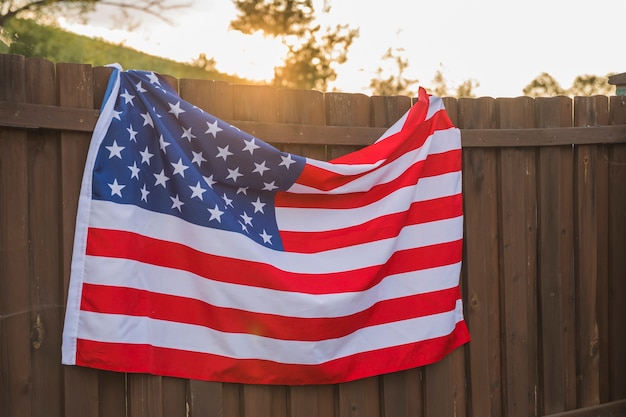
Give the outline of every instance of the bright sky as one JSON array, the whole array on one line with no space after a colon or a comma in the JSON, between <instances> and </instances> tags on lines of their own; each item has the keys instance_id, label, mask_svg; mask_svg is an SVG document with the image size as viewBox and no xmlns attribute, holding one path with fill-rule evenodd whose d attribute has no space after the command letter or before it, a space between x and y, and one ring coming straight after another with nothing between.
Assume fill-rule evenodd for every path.
<instances>
[{"instance_id":1,"label":"bright sky","mask_svg":"<svg viewBox=\"0 0 626 417\"><path fill-rule=\"evenodd\" d=\"M541 72L548 72L565 88L569 87L576 76L585 74L602 75L626 72L625 28L623 22L626 12L626 0L530 0L520 1L498 0L440 0L425 2L421 0L330 0L331 12L321 23L348 24L353 28L360 28L360 35L349 50L347 63L338 67L338 78L333 85L342 92L370 94L369 83L380 66L395 74L393 63L381 59L388 48L401 49L410 66L405 72L406 78L419 79L419 84L429 89L436 70L440 70L453 88L469 78L481 84L475 91L478 96L513 97L522 95L522 89ZM271 79L274 66L280 63L285 50L278 42L257 36L246 36L227 28L237 13L230 0L193 0L193 7L177 11L170 17L174 25L139 15L141 25L132 32L106 30L114 25L104 12L92 18L86 26L66 23L65 27L77 32L125 44L148 53L188 63L202 53L216 59L218 70L255 79ZM322 0L313 0L320 16Z\"/></svg>"}]
</instances>

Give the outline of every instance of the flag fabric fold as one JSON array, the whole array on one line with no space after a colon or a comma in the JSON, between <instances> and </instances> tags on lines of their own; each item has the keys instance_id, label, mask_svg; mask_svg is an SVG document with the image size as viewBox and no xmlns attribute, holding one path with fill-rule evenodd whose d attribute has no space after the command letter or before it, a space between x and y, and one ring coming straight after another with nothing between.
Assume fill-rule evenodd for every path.
<instances>
[{"instance_id":1,"label":"flag fabric fold","mask_svg":"<svg viewBox=\"0 0 626 417\"><path fill-rule=\"evenodd\" d=\"M449 120L441 100L420 89L417 103L372 145L327 163L284 152L181 99L162 77L147 71L126 71L115 67L90 145L80 194L62 348L62 363L123 372L137 372L223 382L296 385L338 383L430 364L469 341L459 287L463 232L460 132Z\"/></svg>"}]
</instances>

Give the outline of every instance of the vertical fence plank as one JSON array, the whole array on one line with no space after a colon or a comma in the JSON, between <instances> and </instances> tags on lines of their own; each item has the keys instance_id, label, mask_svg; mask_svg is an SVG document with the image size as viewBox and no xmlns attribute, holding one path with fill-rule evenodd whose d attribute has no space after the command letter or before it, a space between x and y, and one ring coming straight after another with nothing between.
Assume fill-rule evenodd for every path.
<instances>
[{"instance_id":1,"label":"vertical fence plank","mask_svg":"<svg viewBox=\"0 0 626 417\"><path fill-rule=\"evenodd\" d=\"M422 376L423 368L415 368L406 371L393 373L381 376L381 392L382 412L384 416L410 417L422 416L424 410ZM383 127L387 128L391 126L411 108L411 98L406 96L397 96L391 97L375 96L370 99L371 117L371 126L376 127Z\"/></svg>"},{"instance_id":2,"label":"vertical fence plank","mask_svg":"<svg viewBox=\"0 0 626 417\"><path fill-rule=\"evenodd\" d=\"M280 89L277 93L279 120L282 123L321 125L325 125L325 103L324 94L318 91L310 90L284 89ZM283 144L277 145L280 150L294 154L320 160L327 160L326 145L300 144Z\"/></svg>"},{"instance_id":3,"label":"vertical fence plank","mask_svg":"<svg viewBox=\"0 0 626 417\"><path fill-rule=\"evenodd\" d=\"M188 380L180 378L166 377L162 377L162 395L163 399L162 412L164 417L187 417L187 388Z\"/></svg>"},{"instance_id":4,"label":"vertical fence plank","mask_svg":"<svg viewBox=\"0 0 626 417\"><path fill-rule=\"evenodd\" d=\"M422 374L422 368L415 368L406 371L387 374L382 377L382 391L381 389L383 413L381 414L386 417L420 417L424 416L424 406Z\"/></svg>"},{"instance_id":5,"label":"vertical fence plank","mask_svg":"<svg viewBox=\"0 0 626 417\"><path fill-rule=\"evenodd\" d=\"M279 115L275 89L268 86L252 86L238 85L233 87L233 119L238 120L244 120L270 122L277 122ZM280 417L287 415L287 406L286 401L280 405L280 398L287 399L286 386L243 385L242 391L243 399L243 416L250 417L269 415ZM267 138L259 138L267 141Z\"/></svg>"},{"instance_id":6,"label":"vertical fence plank","mask_svg":"<svg viewBox=\"0 0 626 417\"><path fill-rule=\"evenodd\" d=\"M318 385L314 386L296 386L290 387L290 417L331 417L335 415L335 405L336 405L334 389L333 385Z\"/></svg>"},{"instance_id":7,"label":"vertical fence plank","mask_svg":"<svg viewBox=\"0 0 626 417\"><path fill-rule=\"evenodd\" d=\"M466 309L468 326L472 340L467 347L469 353L468 382L471 395L469 408L472 416L494 417L502 415L502 393L500 335L500 303L498 206L498 150L486 148L463 148L463 181L465 226L464 249L464 273ZM478 99L460 99L458 103L458 126L463 129L496 128L496 99L486 97Z\"/></svg>"},{"instance_id":8,"label":"vertical fence plank","mask_svg":"<svg viewBox=\"0 0 626 417\"><path fill-rule=\"evenodd\" d=\"M373 377L339 385L339 403L338 408L340 416L379 416L379 378ZM369 126L370 120L370 112L369 97L362 95L354 95L342 93L326 93L325 98L326 124L336 126ZM333 159L354 151L359 147L347 146L331 146L328 150L328 158Z\"/></svg>"},{"instance_id":9,"label":"vertical fence plank","mask_svg":"<svg viewBox=\"0 0 626 417\"><path fill-rule=\"evenodd\" d=\"M188 386L187 400L189 408L189 415L192 417L196 416L211 417L238 417L242 415L241 408L241 385L239 384L190 380Z\"/></svg>"},{"instance_id":10,"label":"vertical fence plank","mask_svg":"<svg viewBox=\"0 0 626 417\"><path fill-rule=\"evenodd\" d=\"M374 127L390 127L409 110L412 104L411 98L407 96L374 96L370 98L370 104L371 108L370 112L371 118L370 125Z\"/></svg>"},{"instance_id":11,"label":"vertical fence plank","mask_svg":"<svg viewBox=\"0 0 626 417\"><path fill-rule=\"evenodd\" d=\"M429 417L433 417L445 415L458 416L467 416L464 370L465 365L464 350L462 347L455 350L438 362L432 364L425 367L423 371L424 375L423 386L424 392L425 416Z\"/></svg>"},{"instance_id":12,"label":"vertical fence plank","mask_svg":"<svg viewBox=\"0 0 626 417\"><path fill-rule=\"evenodd\" d=\"M379 377L370 377L346 383L338 384L339 396L338 413L338 417L376 417L380 416L381 405L379 391Z\"/></svg>"},{"instance_id":13,"label":"vertical fence plank","mask_svg":"<svg viewBox=\"0 0 626 417\"><path fill-rule=\"evenodd\" d=\"M214 116L223 120L228 120L233 118L233 87L231 84L221 81L181 79L179 83L180 89L180 94L182 98L202 109Z\"/></svg>"},{"instance_id":14,"label":"vertical fence plank","mask_svg":"<svg viewBox=\"0 0 626 417\"><path fill-rule=\"evenodd\" d=\"M577 259L577 298L576 303L578 310L577 322L578 326L577 347L578 354L579 406L591 406L607 400L605 385L608 381L608 340L607 336L608 328L607 306L608 302L608 189L608 159L607 148L596 145L578 146L576 155L577 207L576 220L578 241L576 245ZM575 126L604 125L608 123L608 101L607 97L576 97L574 103L574 122Z\"/></svg>"},{"instance_id":15,"label":"vertical fence plank","mask_svg":"<svg viewBox=\"0 0 626 417\"><path fill-rule=\"evenodd\" d=\"M16 129L0 128L0 321L0 342L2 371L0 375L0 406L7 416L31 415L33 398L31 376L31 357L30 282L28 220L28 196L26 192L28 184L28 156L27 135L25 131ZM26 101L25 88L25 65L23 57L12 55L0 55L0 80L2 84L0 91L0 100L14 102L22 102Z\"/></svg>"},{"instance_id":16,"label":"vertical fence plank","mask_svg":"<svg viewBox=\"0 0 626 417\"><path fill-rule=\"evenodd\" d=\"M167 417L163 411L163 394L162 377L153 375L143 374L129 374L128 377L128 417Z\"/></svg>"},{"instance_id":17,"label":"vertical fence plank","mask_svg":"<svg viewBox=\"0 0 626 417\"><path fill-rule=\"evenodd\" d=\"M126 374L117 372L102 371L98 371L98 405L99 417L114 417L127 415L126 398L127 391L126 380Z\"/></svg>"},{"instance_id":18,"label":"vertical fence plank","mask_svg":"<svg viewBox=\"0 0 626 417\"><path fill-rule=\"evenodd\" d=\"M33 400L32 407L33 415L44 415L52 417L61 415L61 390L62 374L60 350L63 312L60 270L60 228L57 220L60 216L59 191L59 170L58 133L35 131L28 134L28 158L29 176L28 180L29 220L30 262L31 266L29 280L31 285L32 383ZM26 94L28 103L51 105L56 104L56 90L54 66L51 62L37 58L26 59Z\"/></svg>"},{"instance_id":19,"label":"vertical fence plank","mask_svg":"<svg viewBox=\"0 0 626 417\"><path fill-rule=\"evenodd\" d=\"M132 373L127 375L128 383L128 407L129 417L144 417L179 416L186 412L186 391L185 382L158 375L144 374L136 374ZM177 79L167 74L158 74L164 77L165 81L178 93L179 83Z\"/></svg>"},{"instance_id":20,"label":"vertical fence plank","mask_svg":"<svg viewBox=\"0 0 626 417\"><path fill-rule=\"evenodd\" d=\"M126 374L117 372L98 371L98 405L99 417L114 417L126 415ZM103 102L106 89L112 72L112 68L106 67L96 67L92 69L93 85L93 107L97 109L101 108Z\"/></svg>"},{"instance_id":21,"label":"vertical fence plank","mask_svg":"<svg viewBox=\"0 0 626 417\"><path fill-rule=\"evenodd\" d=\"M626 320L626 280L623 275L626 270L626 258L624 254L626 246L626 194L624 190L626 183L626 144L613 145L609 158L610 179L609 188L610 207L609 218L609 260L609 317L610 355L609 359L610 367L610 396L612 401L626 398L626 354L626 332L623 331ZM612 96L610 100L610 123L614 125L626 124L626 96Z\"/></svg>"},{"instance_id":22,"label":"vertical fence plank","mask_svg":"<svg viewBox=\"0 0 626 417\"><path fill-rule=\"evenodd\" d=\"M538 293L540 308L541 337L540 342L541 353L540 373L542 377L540 393L541 397L540 410L547 415L572 409L576 407L576 382L575 353L571 347L575 345L573 269L573 241L574 237L573 222L573 148L569 146L539 148L538 176L539 182L539 276ZM537 127L543 128L572 126L572 101L569 97L562 97L536 99Z\"/></svg>"},{"instance_id":23,"label":"vertical fence plank","mask_svg":"<svg viewBox=\"0 0 626 417\"><path fill-rule=\"evenodd\" d=\"M190 416L225 417L237 417L241 416L240 403L240 385L227 383L196 381L191 380L188 385L188 400ZM233 99L233 86L226 82L221 81L181 79L179 82L180 94L182 98L213 115L223 120L230 120L234 118Z\"/></svg>"},{"instance_id":24,"label":"vertical fence plank","mask_svg":"<svg viewBox=\"0 0 626 417\"><path fill-rule=\"evenodd\" d=\"M62 132L61 136L60 151L61 164L60 171L60 187L62 212L60 214L60 220L62 236L62 267L63 293L62 304L66 305L69 282L72 251L78 200L84 167L89 144L90 134L75 132ZM64 396L65 416L70 417L81 417L98 416L98 374L96 370L73 366L64 368ZM93 89L92 69L89 65L71 64L56 64L59 105L64 107L93 108Z\"/></svg>"},{"instance_id":25,"label":"vertical fence plank","mask_svg":"<svg viewBox=\"0 0 626 417\"><path fill-rule=\"evenodd\" d=\"M326 124L334 126L370 126L370 110L369 97L362 94L332 93L326 93L325 98ZM359 149L357 146L329 146L327 156L329 160L331 160Z\"/></svg>"},{"instance_id":26,"label":"vertical fence plank","mask_svg":"<svg viewBox=\"0 0 626 417\"><path fill-rule=\"evenodd\" d=\"M458 416L467 416L467 402L465 372L465 348L461 347L452 352L440 361L423 368L424 381L423 385L425 396L425 416L431 416L451 415ZM444 102L449 117L458 121L458 101L451 99L446 99ZM464 306L464 310L467 310L467 306Z\"/></svg>"},{"instance_id":27,"label":"vertical fence plank","mask_svg":"<svg viewBox=\"0 0 626 417\"><path fill-rule=\"evenodd\" d=\"M512 148L503 148L501 152L500 168L501 172L501 247L502 253L501 300L504 328L503 353L505 372L506 415L512 417L537 415L537 395L538 391L537 358L536 264L537 238L536 160L534 149ZM534 123L533 100L527 97L512 99L500 99L498 111L501 128L525 128L532 127Z\"/></svg>"},{"instance_id":28,"label":"vertical fence plank","mask_svg":"<svg viewBox=\"0 0 626 417\"><path fill-rule=\"evenodd\" d=\"M325 119L324 94L318 91L291 89L278 89L277 95L279 122L286 123L324 125ZM334 412L334 391L328 386L318 385L298 386L289 387L289 412L291 417L313 417L332 416ZM282 151L321 160L326 160L326 145L292 144L283 144L279 146Z\"/></svg>"}]
</instances>

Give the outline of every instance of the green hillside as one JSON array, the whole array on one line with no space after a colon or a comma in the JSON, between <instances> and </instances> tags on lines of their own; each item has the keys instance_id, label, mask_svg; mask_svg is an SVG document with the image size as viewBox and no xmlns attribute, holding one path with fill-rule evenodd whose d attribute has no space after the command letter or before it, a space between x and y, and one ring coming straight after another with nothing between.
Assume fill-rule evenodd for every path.
<instances>
[{"instance_id":1,"label":"green hillside","mask_svg":"<svg viewBox=\"0 0 626 417\"><path fill-rule=\"evenodd\" d=\"M27 57L41 57L55 63L59 62L89 64L93 66L101 66L113 63L118 63L125 69L139 69L150 70L178 78L222 80L232 83L240 83L253 84L257 82L214 71L208 71L202 68L146 54L125 46L113 44L105 41L71 33L54 27L39 25L31 20L16 20L11 21L4 36L0 40L0 53L7 53L23 55Z\"/></svg>"}]
</instances>

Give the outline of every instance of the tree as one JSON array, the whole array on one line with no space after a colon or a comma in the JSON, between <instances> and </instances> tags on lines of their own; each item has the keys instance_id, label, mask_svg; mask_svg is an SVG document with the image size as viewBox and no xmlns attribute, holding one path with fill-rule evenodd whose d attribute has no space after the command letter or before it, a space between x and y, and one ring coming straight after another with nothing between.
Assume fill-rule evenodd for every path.
<instances>
[{"instance_id":1,"label":"tree","mask_svg":"<svg viewBox=\"0 0 626 417\"><path fill-rule=\"evenodd\" d=\"M562 88L556 79L544 71L533 80L522 90L524 95L532 97L545 97L550 96L565 95L566 91Z\"/></svg>"},{"instance_id":2,"label":"tree","mask_svg":"<svg viewBox=\"0 0 626 417\"><path fill-rule=\"evenodd\" d=\"M198 57L192 61L191 65L197 67L201 68L207 71L213 72L217 71L216 67L217 63L214 57L208 58L205 53L200 53Z\"/></svg>"},{"instance_id":3,"label":"tree","mask_svg":"<svg viewBox=\"0 0 626 417\"><path fill-rule=\"evenodd\" d=\"M588 75L580 75L576 77L568 91L568 95L574 96L610 95L614 87L608 83L608 78L611 74L606 76Z\"/></svg>"},{"instance_id":4,"label":"tree","mask_svg":"<svg viewBox=\"0 0 626 417\"><path fill-rule=\"evenodd\" d=\"M437 70L431 84L431 93L436 96L440 97L475 98L474 89L480 85L477 80L467 79L455 87L448 86L448 82L444 76L442 70ZM450 89L454 89L454 93L450 93Z\"/></svg>"},{"instance_id":5,"label":"tree","mask_svg":"<svg viewBox=\"0 0 626 417\"><path fill-rule=\"evenodd\" d=\"M396 47L395 51L390 47L381 58L384 60L392 60L397 68L397 73L389 75L387 78L383 78L384 71L382 67L377 68L377 77L370 81L370 87L374 95L382 95L386 96L399 95L404 95L411 96L416 95L414 91L410 90L410 87L418 82L418 80L406 78L404 74L409 65L408 59L402 57L404 49Z\"/></svg>"},{"instance_id":6,"label":"tree","mask_svg":"<svg viewBox=\"0 0 626 417\"><path fill-rule=\"evenodd\" d=\"M613 87L608 82L609 73L607 76L587 75L580 75L575 78L570 88L564 90L557 81L550 74L543 72L533 80L523 89L523 93L528 96L535 97L547 97L561 95L566 95L571 97L578 96L605 95L611 94Z\"/></svg>"},{"instance_id":7,"label":"tree","mask_svg":"<svg viewBox=\"0 0 626 417\"><path fill-rule=\"evenodd\" d=\"M189 7L191 3L176 3L171 0L0 0L0 28L5 27L8 22L13 19L18 17L31 18L39 18L64 14L68 12L78 12L81 16L94 11L97 5L101 5L117 7L124 11L137 11L155 16L162 20L169 22L166 12L175 9Z\"/></svg>"},{"instance_id":8,"label":"tree","mask_svg":"<svg viewBox=\"0 0 626 417\"><path fill-rule=\"evenodd\" d=\"M450 96L449 90L447 85L447 81L444 76L441 70L436 70L435 74L431 83L431 93L436 96L443 97Z\"/></svg>"},{"instance_id":9,"label":"tree","mask_svg":"<svg viewBox=\"0 0 626 417\"><path fill-rule=\"evenodd\" d=\"M358 35L358 29L352 29L347 25L338 25L324 28L320 25L314 25L316 18L312 0L233 0L234 4L239 12L238 16L231 22L230 27L245 34L252 34L260 31L266 36L280 39L281 43L287 47L287 53L282 65L275 68L273 84L277 86L294 88L326 90L330 81L337 79L336 66L346 62L348 50L354 40ZM325 4L323 12L328 13L331 7Z\"/></svg>"}]
</instances>

